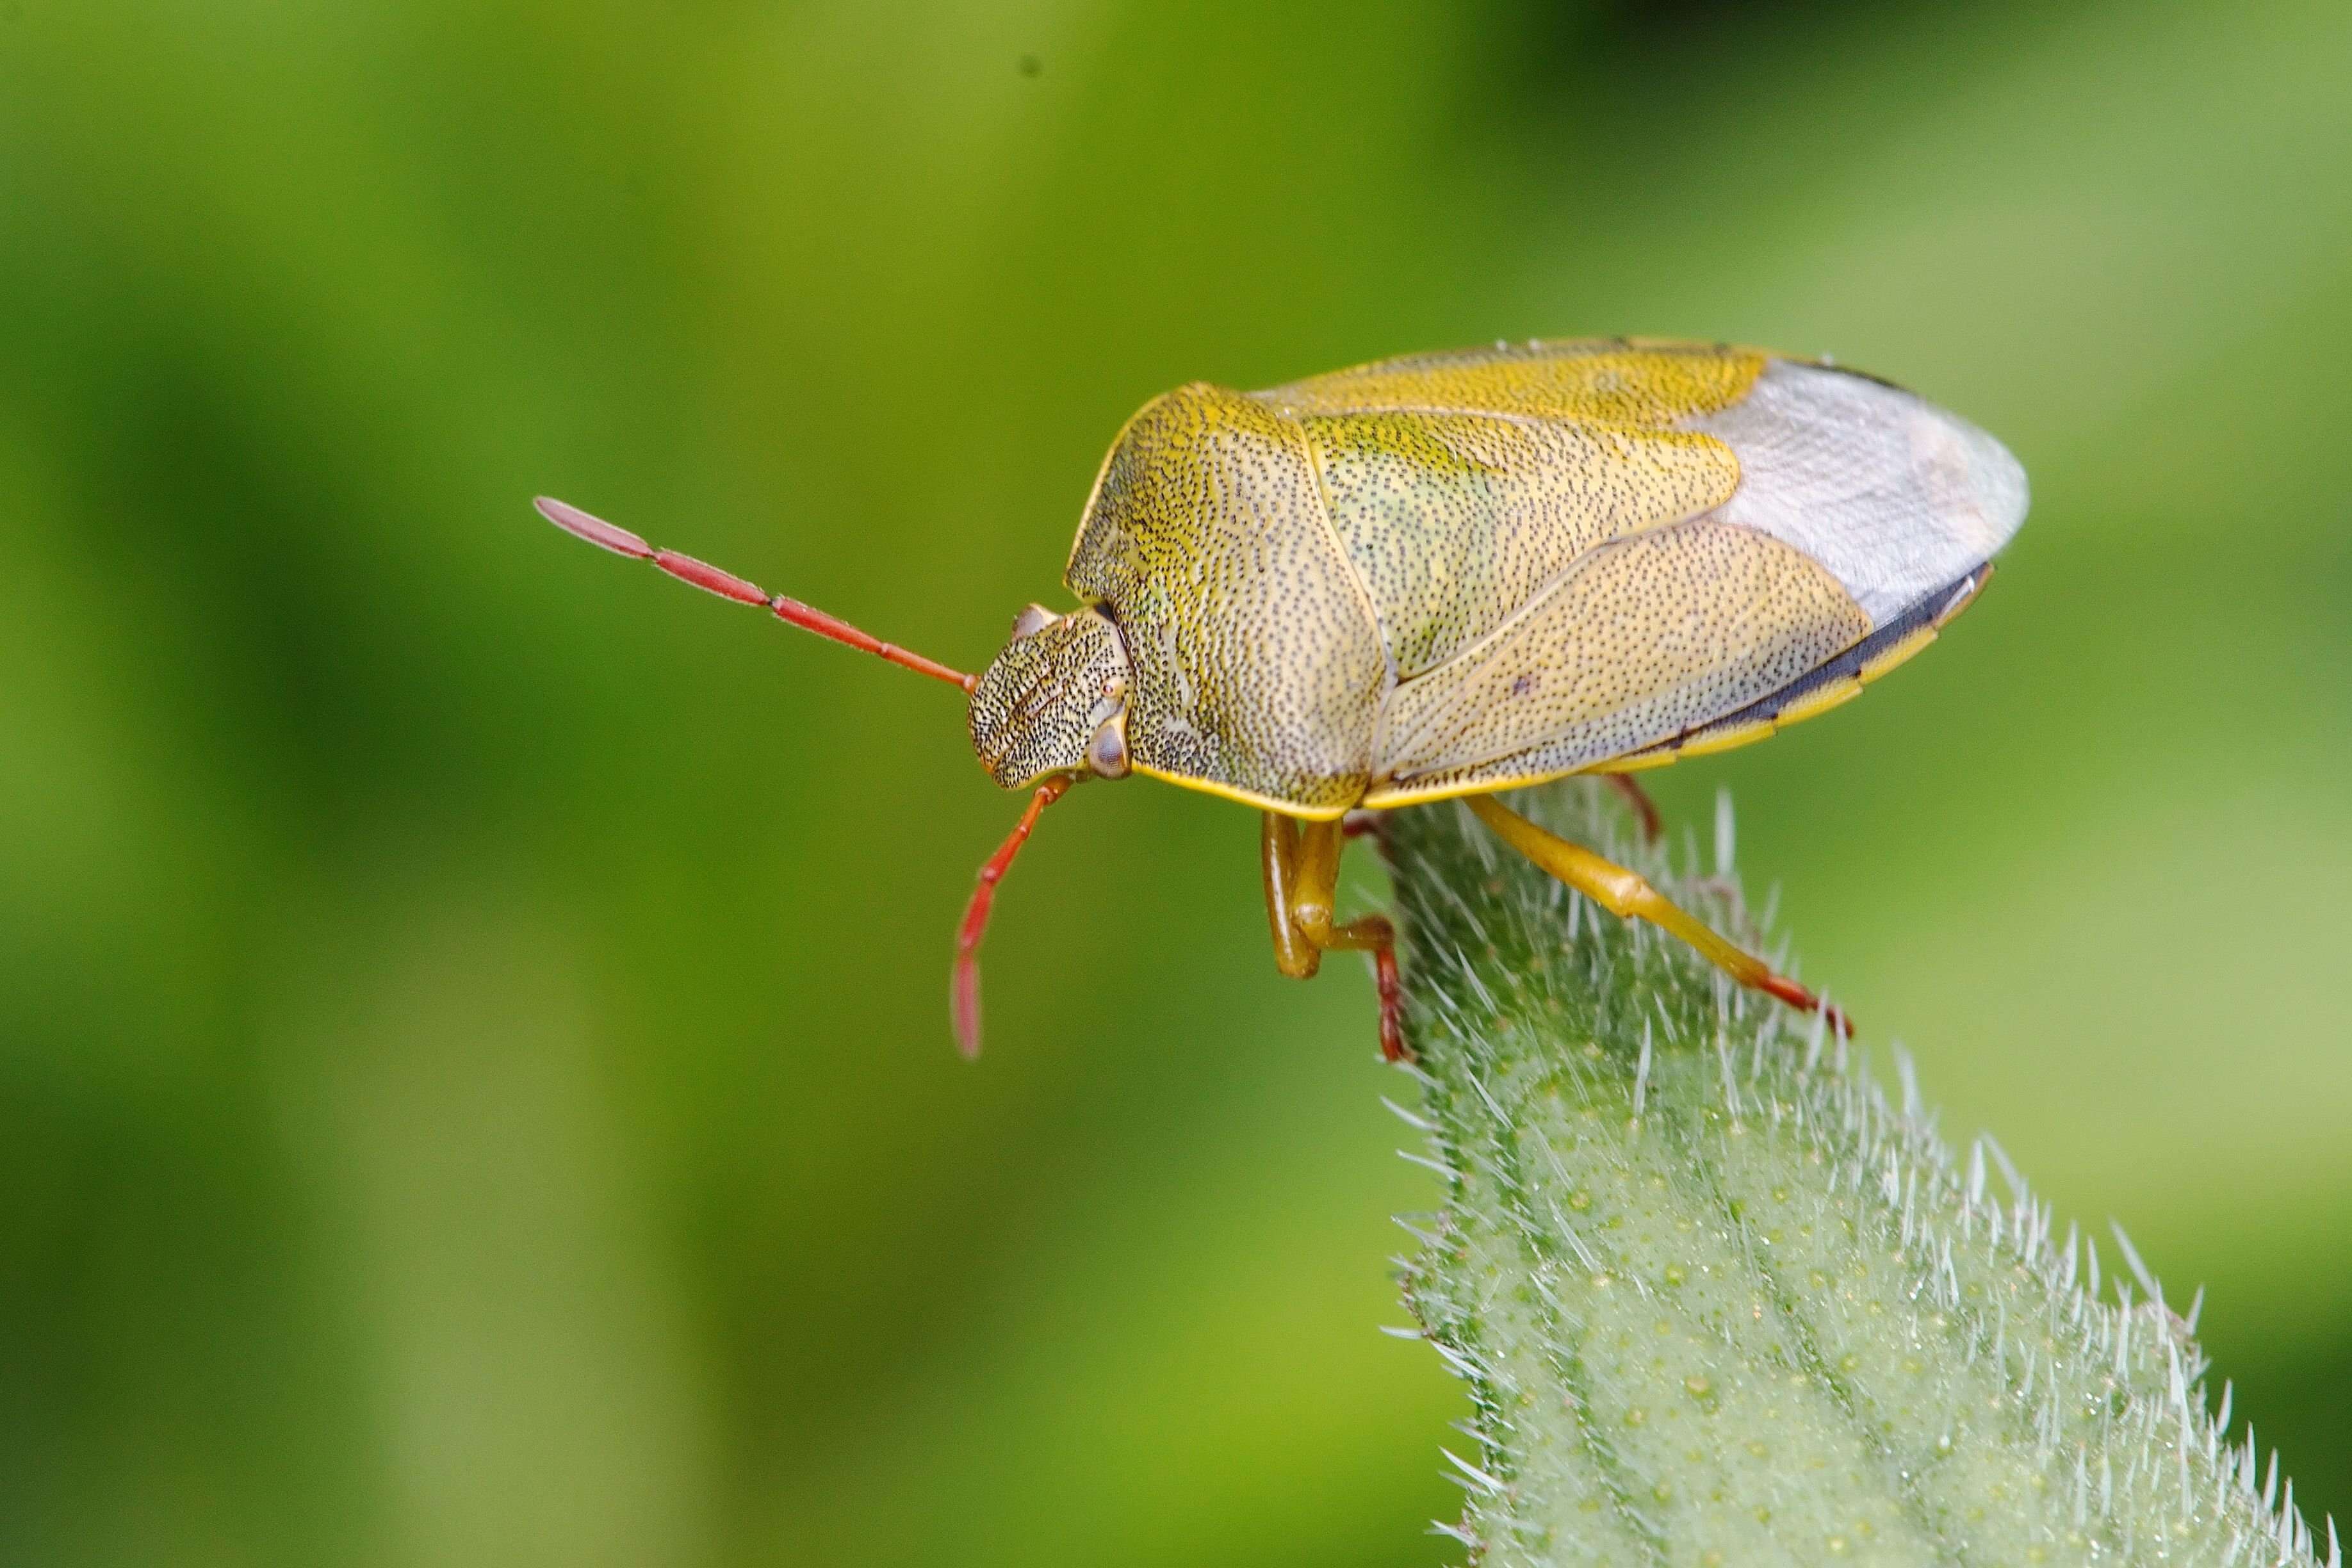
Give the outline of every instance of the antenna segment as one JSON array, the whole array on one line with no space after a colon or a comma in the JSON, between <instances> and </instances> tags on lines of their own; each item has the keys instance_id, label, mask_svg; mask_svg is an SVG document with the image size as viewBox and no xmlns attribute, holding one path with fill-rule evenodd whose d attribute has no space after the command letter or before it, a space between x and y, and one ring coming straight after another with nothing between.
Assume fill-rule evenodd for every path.
<instances>
[{"instance_id":1,"label":"antenna segment","mask_svg":"<svg viewBox=\"0 0 2352 1568\"><path fill-rule=\"evenodd\" d=\"M735 603L763 607L787 623L971 692L978 679L894 645L884 642L845 621L783 595L772 595L751 582L689 556L651 546L642 537L562 501L541 496L533 504L548 521L589 543L631 559L646 560L674 578Z\"/></svg>"}]
</instances>

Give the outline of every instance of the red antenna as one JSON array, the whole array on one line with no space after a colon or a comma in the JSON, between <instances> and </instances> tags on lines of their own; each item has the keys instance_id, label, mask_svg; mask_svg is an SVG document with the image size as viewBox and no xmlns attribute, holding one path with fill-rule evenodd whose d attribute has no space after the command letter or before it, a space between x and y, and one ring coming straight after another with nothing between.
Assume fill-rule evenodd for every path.
<instances>
[{"instance_id":1,"label":"red antenna","mask_svg":"<svg viewBox=\"0 0 2352 1568\"><path fill-rule=\"evenodd\" d=\"M1060 798L1075 782L1066 775L1054 778L1040 785L1013 831L982 868L960 929L951 984L951 1009L954 1031L959 1048L967 1058L977 1058L982 1045L978 952L989 920L995 890L1045 807Z\"/></svg>"},{"instance_id":2,"label":"red antenna","mask_svg":"<svg viewBox=\"0 0 2352 1568\"><path fill-rule=\"evenodd\" d=\"M765 607L782 621L971 692L978 679L878 639L844 621L785 595L770 594L752 583L689 556L652 547L637 535L562 501L541 496L533 504L550 522L588 542L625 557L648 561L675 578L736 603Z\"/></svg>"}]
</instances>

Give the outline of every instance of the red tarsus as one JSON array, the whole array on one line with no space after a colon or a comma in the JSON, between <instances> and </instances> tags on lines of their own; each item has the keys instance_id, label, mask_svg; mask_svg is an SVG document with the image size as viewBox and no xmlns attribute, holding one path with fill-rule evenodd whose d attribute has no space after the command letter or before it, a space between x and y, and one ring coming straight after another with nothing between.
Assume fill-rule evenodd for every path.
<instances>
[{"instance_id":1,"label":"red tarsus","mask_svg":"<svg viewBox=\"0 0 2352 1568\"><path fill-rule=\"evenodd\" d=\"M1404 1038L1402 1027L1402 994L1398 965L1392 942L1374 950L1376 980L1380 1008L1380 1035L1383 1059L1389 1063L1411 1062L1416 1059Z\"/></svg>"},{"instance_id":2,"label":"red tarsus","mask_svg":"<svg viewBox=\"0 0 2352 1568\"><path fill-rule=\"evenodd\" d=\"M1820 1013L1843 1037L1852 1038L1855 1030L1851 1018L1836 1006L1824 1005L1815 994L1801 984L1775 973L1758 983L1758 988L1802 1011Z\"/></svg>"}]
</instances>

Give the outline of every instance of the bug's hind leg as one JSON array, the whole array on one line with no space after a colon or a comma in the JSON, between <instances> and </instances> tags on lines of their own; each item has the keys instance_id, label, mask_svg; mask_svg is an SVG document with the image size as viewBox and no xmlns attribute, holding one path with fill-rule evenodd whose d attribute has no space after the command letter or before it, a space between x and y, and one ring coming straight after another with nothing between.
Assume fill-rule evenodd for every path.
<instances>
[{"instance_id":1,"label":"bug's hind leg","mask_svg":"<svg viewBox=\"0 0 2352 1568\"><path fill-rule=\"evenodd\" d=\"M1301 823L1279 813L1264 813L1261 863L1277 967L1286 975L1305 979L1317 973L1324 951L1369 951L1373 956L1381 1008L1380 1035L1383 1058L1391 1062L1412 1059L1402 1031L1402 1000L1391 922L1377 914L1342 922L1334 920L1337 881L1345 829L1339 821Z\"/></svg>"},{"instance_id":2,"label":"bug's hind leg","mask_svg":"<svg viewBox=\"0 0 2352 1568\"><path fill-rule=\"evenodd\" d=\"M1493 795L1473 795L1465 804L1506 841L1545 871L1620 917L1643 919L1685 942L1742 985L1760 990L1801 1010L1823 1012L1832 1025L1849 1037L1853 1030L1850 1020L1801 984L1774 972L1767 963L1739 949L1666 900L1642 877L1583 847L1561 838L1501 805Z\"/></svg>"}]
</instances>

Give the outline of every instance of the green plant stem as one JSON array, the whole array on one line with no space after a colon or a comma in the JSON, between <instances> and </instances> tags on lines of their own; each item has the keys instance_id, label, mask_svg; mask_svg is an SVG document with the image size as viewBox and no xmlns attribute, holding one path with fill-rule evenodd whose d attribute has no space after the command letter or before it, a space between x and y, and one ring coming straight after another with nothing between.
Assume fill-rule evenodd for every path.
<instances>
[{"instance_id":1,"label":"green plant stem","mask_svg":"<svg viewBox=\"0 0 2352 1568\"><path fill-rule=\"evenodd\" d=\"M1468 1499L1455 1534L1484 1564L2153 1563L2270 1564L2336 1559L2331 1523L2316 1542L2252 1445L2227 1441L2228 1413L2209 1411L2191 1308L2177 1315L2117 1234L2119 1270L2033 1197L1989 1141L1956 1158L1922 1109L1906 1059L1891 1100L1833 1036L1775 1003L1729 986L1682 945L1601 912L1513 856L1456 804L1394 814L1383 830L1397 889L1424 1131L1446 1194L1405 1275L1405 1296L1424 1336L1471 1389L1467 1452L1447 1458ZM1614 805L1575 781L1515 802L1562 833L1634 866L1687 909L1751 945L1763 940L1731 875L1727 807L1718 821L1716 876L1670 877L1664 855L1628 848Z\"/></svg>"}]
</instances>

